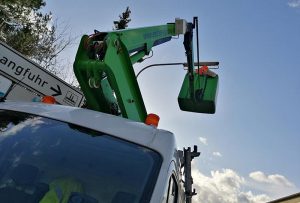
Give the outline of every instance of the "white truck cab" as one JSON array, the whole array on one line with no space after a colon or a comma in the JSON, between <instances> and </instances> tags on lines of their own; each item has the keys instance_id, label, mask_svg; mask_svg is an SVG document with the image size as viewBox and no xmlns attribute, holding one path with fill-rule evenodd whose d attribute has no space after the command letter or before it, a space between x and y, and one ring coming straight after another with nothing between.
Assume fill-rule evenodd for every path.
<instances>
[{"instance_id":1,"label":"white truck cab","mask_svg":"<svg viewBox=\"0 0 300 203\"><path fill-rule=\"evenodd\" d=\"M18 102L6 101L0 103L0 202L82 202L86 203L107 202L115 203L136 202L184 202L185 198L182 180L180 154L176 147L174 135L168 131L120 117L85 109L59 105L54 105L32 102Z\"/></svg>"}]
</instances>

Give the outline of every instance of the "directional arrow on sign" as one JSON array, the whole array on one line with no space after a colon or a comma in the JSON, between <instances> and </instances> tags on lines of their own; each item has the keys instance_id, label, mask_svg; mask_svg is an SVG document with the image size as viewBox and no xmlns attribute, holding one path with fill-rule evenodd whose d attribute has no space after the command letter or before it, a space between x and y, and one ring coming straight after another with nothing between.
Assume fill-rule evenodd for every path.
<instances>
[{"instance_id":1,"label":"directional arrow on sign","mask_svg":"<svg viewBox=\"0 0 300 203\"><path fill-rule=\"evenodd\" d=\"M55 92L56 93L51 95L53 96L57 96L62 95L62 93L59 85L57 85L57 89L56 89L52 87L49 88Z\"/></svg>"}]
</instances>

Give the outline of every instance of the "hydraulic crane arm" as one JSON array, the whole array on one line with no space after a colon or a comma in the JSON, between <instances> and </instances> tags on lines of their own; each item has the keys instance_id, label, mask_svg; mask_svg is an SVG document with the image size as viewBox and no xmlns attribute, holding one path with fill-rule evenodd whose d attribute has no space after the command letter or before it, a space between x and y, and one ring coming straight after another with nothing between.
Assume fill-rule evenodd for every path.
<instances>
[{"instance_id":1,"label":"hydraulic crane arm","mask_svg":"<svg viewBox=\"0 0 300 203\"><path fill-rule=\"evenodd\" d=\"M115 115L122 115L123 117L142 122L145 121L147 114L146 110L133 67L134 63L142 61L144 56L149 54L153 47L171 40L172 36L184 34L184 44L187 60L186 66L188 67L184 81L178 97L179 106L182 110L187 111L205 113L215 113L215 103L218 81L218 77L216 73L210 74L208 70L209 63L203 64L206 66L199 69L199 56L198 59L198 70L194 69L193 48L193 30L196 24L194 19L194 23L188 23L184 20L178 19L173 23L157 26L140 28L119 30L110 32L101 32L95 31L95 34L88 36L83 36L80 43L74 64L74 71L82 90L85 95L88 108L98 111ZM185 175L185 188L186 202L190 203L192 196L196 194L192 188L191 165L191 160L200 155L195 146L193 151L189 148L179 152L182 165Z\"/></svg>"},{"instance_id":2,"label":"hydraulic crane arm","mask_svg":"<svg viewBox=\"0 0 300 203\"><path fill-rule=\"evenodd\" d=\"M185 20L176 19L176 22L164 25L143 28L119 30L110 32L97 32L90 36L84 35L81 40L74 64L74 71L86 98L88 108L106 113L118 115L138 121L144 122L147 114L146 110L133 68L133 64L142 60L145 55L148 55L153 47L171 40L172 36L186 33L186 28L189 27ZM193 62L191 58L192 65Z\"/></svg>"}]
</instances>

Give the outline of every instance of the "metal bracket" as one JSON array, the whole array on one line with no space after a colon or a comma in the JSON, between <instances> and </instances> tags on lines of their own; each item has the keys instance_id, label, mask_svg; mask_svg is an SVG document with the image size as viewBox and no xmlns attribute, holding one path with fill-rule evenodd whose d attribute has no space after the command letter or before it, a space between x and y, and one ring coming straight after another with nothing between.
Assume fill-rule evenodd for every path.
<instances>
[{"instance_id":1,"label":"metal bracket","mask_svg":"<svg viewBox=\"0 0 300 203\"><path fill-rule=\"evenodd\" d=\"M186 150L184 147L183 151L180 150L178 151L181 163L181 168L184 168L184 178L185 176L184 185L186 197L186 203L191 203L192 201L192 196L196 195L197 194L195 190L195 189L192 188L193 180L191 173L191 163L194 158L200 156L200 152L198 152L197 147L195 144L192 152L190 147L189 146Z\"/></svg>"}]
</instances>

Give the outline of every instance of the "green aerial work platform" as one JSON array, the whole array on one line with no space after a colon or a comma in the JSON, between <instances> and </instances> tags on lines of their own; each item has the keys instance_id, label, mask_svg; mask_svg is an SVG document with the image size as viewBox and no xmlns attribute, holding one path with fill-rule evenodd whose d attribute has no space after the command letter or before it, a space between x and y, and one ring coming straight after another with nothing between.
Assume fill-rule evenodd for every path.
<instances>
[{"instance_id":1,"label":"green aerial work platform","mask_svg":"<svg viewBox=\"0 0 300 203\"><path fill-rule=\"evenodd\" d=\"M186 74L178 97L178 101L180 109L184 111L196 112L203 113L214 114L216 109L216 102L218 87L218 75L217 75L213 77L205 75L195 75L194 78L193 88L194 90L194 94L189 93L191 88L190 87L189 76L190 75ZM195 95L193 99L191 95Z\"/></svg>"}]
</instances>

